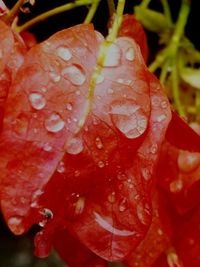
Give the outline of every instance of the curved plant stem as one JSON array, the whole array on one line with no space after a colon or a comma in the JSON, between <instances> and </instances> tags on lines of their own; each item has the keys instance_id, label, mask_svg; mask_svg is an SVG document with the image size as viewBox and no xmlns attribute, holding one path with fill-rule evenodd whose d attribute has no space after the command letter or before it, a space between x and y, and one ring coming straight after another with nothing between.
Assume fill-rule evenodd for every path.
<instances>
[{"instance_id":1,"label":"curved plant stem","mask_svg":"<svg viewBox=\"0 0 200 267\"><path fill-rule=\"evenodd\" d=\"M109 34L106 39L108 42L112 42L116 39L119 29L121 25L123 13L125 4L125 0L118 0L118 3L116 13L114 19L113 25L110 31L109 30Z\"/></svg>"},{"instance_id":2,"label":"curved plant stem","mask_svg":"<svg viewBox=\"0 0 200 267\"><path fill-rule=\"evenodd\" d=\"M152 0L143 0L141 4L140 3L140 7L147 8L149 4L151 1Z\"/></svg>"},{"instance_id":3,"label":"curved plant stem","mask_svg":"<svg viewBox=\"0 0 200 267\"><path fill-rule=\"evenodd\" d=\"M109 12L109 16L112 17L115 12L115 7L114 0L107 0Z\"/></svg>"},{"instance_id":4,"label":"curved plant stem","mask_svg":"<svg viewBox=\"0 0 200 267\"><path fill-rule=\"evenodd\" d=\"M66 4L59 7L57 7L42 14L37 16L24 24L20 26L17 26L16 29L19 32L25 31L26 30L32 26L50 17L60 13L63 12L73 9L77 7L83 6L86 5L91 4L95 1L93 0L76 0L75 2Z\"/></svg>"},{"instance_id":5,"label":"curved plant stem","mask_svg":"<svg viewBox=\"0 0 200 267\"><path fill-rule=\"evenodd\" d=\"M18 0L16 3L8 13L4 19L5 22L7 23L12 22L15 17L16 17L20 10L20 7L23 5L24 1L25 0Z\"/></svg>"},{"instance_id":6,"label":"curved plant stem","mask_svg":"<svg viewBox=\"0 0 200 267\"><path fill-rule=\"evenodd\" d=\"M168 0L161 0L162 5L163 7L164 13L166 17L168 20L169 24L172 24L172 20L171 13L169 5Z\"/></svg>"},{"instance_id":7,"label":"curved plant stem","mask_svg":"<svg viewBox=\"0 0 200 267\"><path fill-rule=\"evenodd\" d=\"M100 2L100 0L93 0L93 4L92 4L86 17L84 21L85 24L89 24L92 20L95 14L97 9Z\"/></svg>"},{"instance_id":8,"label":"curved plant stem","mask_svg":"<svg viewBox=\"0 0 200 267\"><path fill-rule=\"evenodd\" d=\"M166 61L165 62L163 65L162 70L161 68L160 81L163 86L164 85L166 80L169 69L169 63L170 62Z\"/></svg>"}]
</instances>

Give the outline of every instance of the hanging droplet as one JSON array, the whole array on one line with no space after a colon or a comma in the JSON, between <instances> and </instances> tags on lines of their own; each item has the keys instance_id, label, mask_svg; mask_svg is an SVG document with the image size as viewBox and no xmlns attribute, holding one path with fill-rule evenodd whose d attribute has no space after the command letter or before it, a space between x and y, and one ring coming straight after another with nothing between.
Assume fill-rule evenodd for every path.
<instances>
[{"instance_id":1,"label":"hanging droplet","mask_svg":"<svg viewBox=\"0 0 200 267\"><path fill-rule=\"evenodd\" d=\"M57 55L62 59L65 61L69 61L72 57L72 55L69 49L70 48L64 47L60 47L58 48L57 49Z\"/></svg>"},{"instance_id":2,"label":"hanging droplet","mask_svg":"<svg viewBox=\"0 0 200 267\"><path fill-rule=\"evenodd\" d=\"M52 114L46 119L44 123L45 127L47 130L47 131L55 133L60 131L64 128L65 124L65 123L61 117L58 113L54 113Z\"/></svg>"},{"instance_id":3,"label":"hanging droplet","mask_svg":"<svg viewBox=\"0 0 200 267\"><path fill-rule=\"evenodd\" d=\"M130 49L129 47L125 53L125 58L130 61L133 61L135 57L135 52L133 47L130 47Z\"/></svg>"},{"instance_id":4,"label":"hanging droplet","mask_svg":"<svg viewBox=\"0 0 200 267\"><path fill-rule=\"evenodd\" d=\"M124 198L120 201L119 206L119 211L122 212L126 211L127 209L127 200L128 199Z\"/></svg>"},{"instance_id":5,"label":"hanging droplet","mask_svg":"<svg viewBox=\"0 0 200 267\"><path fill-rule=\"evenodd\" d=\"M84 72L83 68L79 65L70 65L72 66L67 66L67 67L63 69L61 74L65 77L64 78L68 79L73 85L81 85L85 82L86 78L85 72Z\"/></svg>"},{"instance_id":6,"label":"hanging droplet","mask_svg":"<svg viewBox=\"0 0 200 267\"><path fill-rule=\"evenodd\" d=\"M72 137L74 138L69 139L65 146L66 152L73 155L76 155L82 152L84 147L83 144L83 142L81 138L77 137Z\"/></svg>"},{"instance_id":7,"label":"hanging droplet","mask_svg":"<svg viewBox=\"0 0 200 267\"><path fill-rule=\"evenodd\" d=\"M100 138L101 137L97 137L95 140L96 147L99 149L102 149L103 148L103 144Z\"/></svg>"},{"instance_id":8,"label":"hanging droplet","mask_svg":"<svg viewBox=\"0 0 200 267\"><path fill-rule=\"evenodd\" d=\"M29 98L28 96L31 105L34 109L39 110L43 109L45 107L46 103L45 97L41 94L36 92L34 93L29 94Z\"/></svg>"},{"instance_id":9,"label":"hanging droplet","mask_svg":"<svg viewBox=\"0 0 200 267\"><path fill-rule=\"evenodd\" d=\"M104 50L102 53L104 53L106 54L105 57L100 64L101 65L104 67L115 67L119 65L120 63L121 55L121 51L120 49L116 44L112 43L112 44L108 46L110 47L105 47L105 53ZM101 50L100 52L101 54Z\"/></svg>"}]
</instances>

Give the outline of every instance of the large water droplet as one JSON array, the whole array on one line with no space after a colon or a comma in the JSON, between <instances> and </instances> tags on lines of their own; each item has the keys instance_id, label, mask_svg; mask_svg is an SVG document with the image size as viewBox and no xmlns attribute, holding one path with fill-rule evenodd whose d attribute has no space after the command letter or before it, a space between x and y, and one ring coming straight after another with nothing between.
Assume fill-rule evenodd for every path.
<instances>
[{"instance_id":1,"label":"large water droplet","mask_svg":"<svg viewBox=\"0 0 200 267\"><path fill-rule=\"evenodd\" d=\"M72 55L69 49L70 48L64 47L61 47L57 48L57 55L62 59L65 61L67 61L71 59L72 57Z\"/></svg>"},{"instance_id":2,"label":"large water droplet","mask_svg":"<svg viewBox=\"0 0 200 267\"><path fill-rule=\"evenodd\" d=\"M96 147L99 149L102 149L103 148L103 144L100 138L101 137L97 137L95 140Z\"/></svg>"},{"instance_id":3,"label":"large water droplet","mask_svg":"<svg viewBox=\"0 0 200 267\"><path fill-rule=\"evenodd\" d=\"M72 137L74 138L69 139L65 146L67 154L68 153L74 155L76 155L82 152L84 147L83 144L83 142L81 138L77 137Z\"/></svg>"},{"instance_id":4,"label":"large water droplet","mask_svg":"<svg viewBox=\"0 0 200 267\"><path fill-rule=\"evenodd\" d=\"M61 117L58 113L54 113L50 115L44 122L45 127L47 130L47 131L55 133L58 132L64 128L65 124L65 123Z\"/></svg>"},{"instance_id":5,"label":"large water droplet","mask_svg":"<svg viewBox=\"0 0 200 267\"><path fill-rule=\"evenodd\" d=\"M137 105L132 101L126 101L125 103L119 102L112 103L110 109L110 113L114 122L116 126L126 137L131 139L139 137L140 135L144 133L147 127L147 125L148 121L146 116L145 116L140 108L141 107Z\"/></svg>"},{"instance_id":6,"label":"large water droplet","mask_svg":"<svg viewBox=\"0 0 200 267\"><path fill-rule=\"evenodd\" d=\"M46 102L45 98L42 94L35 92L28 95L30 96L28 97L32 107L37 110L40 110L44 108L46 104Z\"/></svg>"},{"instance_id":7,"label":"large water droplet","mask_svg":"<svg viewBox=\"0 0 200 267\"><path fill-rule=\"evenodd\" d=\"M85 72L84 72L83 68L79 65L70 65L72 66L68 66L62 70L61 74L71 82L72 84L77 85L81 85L85 82L86 78Z\"/></svg>"},{"instance_id":8,"label":"large water droplet","mask_svg":"<svg viewBox=\"0 0 200 267\"><path fill-rule=\"evenodd\" d=\"M131 47L127 49L125 53L125 58L130 61L133 61L135 57L135 52L133 47Z\"/></svg>"},{"instance_id":9,"label":"large water droplet","mask_svg":"<svg viewBox=\"0 0 200 267\"><path fill-rule=\"evenodd\" d=\"M120 48L115 44L113 43L107 48L106 49L106 54L105 59L101 62L99 63L105 67L114 67L119 65L120 63L121 56L121 52Z\"/></svg>"}]
</instances>

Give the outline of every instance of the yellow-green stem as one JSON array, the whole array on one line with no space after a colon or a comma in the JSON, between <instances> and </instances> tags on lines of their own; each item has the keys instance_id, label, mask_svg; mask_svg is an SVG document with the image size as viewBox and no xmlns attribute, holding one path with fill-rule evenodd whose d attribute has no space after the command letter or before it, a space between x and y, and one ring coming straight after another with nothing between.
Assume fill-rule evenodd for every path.
<instances>
[{"instance_id":1,"label":"yellow-green stem","mask_svg":"<svg viewBox=\"0 0 200 267\"><path fill-rule=\"evenodd\" d=\"M37 16L29 21L20 26L17 26L16 29L19 33L20 32L24 31L36 24L50 17L63 12L73 9L77 7L78 7L90 4L94 2L94 0L78 0L73 3L69 3L61 6L59 7L57 7L42 14Z\"/></svg>"},{"instance_id":2,"label":"yellow-green stem","mask_svg":"<svg viewBox=\"0 0 200 267\"><path fill-rule=\"evenodd\" d=\"M84 21L85 24L89 24L92 20L95 14L97 9L100 2L100 0L92 0L94 1L90 8L88 13Z\"/></svg>"},{"instance_id":3,"label":"yellow-green stem","mask_svg":"<svg viewBox=\"0 0 200 267\"><path fill-rule=\"evenodd\" d=\"M168 20L169 24L172 24L172 20L171 13L169 5L168 0L161 0L162 5L163 7L164 13L166 17Z\"/></svg>"},{"instance_id":4,"label":"yellow-green stem","mask_svg":"<svg viewBox=\"0 0 200 267\"><path fill-rule=\"evenodd\" d=\"M4 19L5 22L7 23L11 23L15 17L16 17L20 10L20 7L23 5L24 1L25 0L18 0L16 3L8 13Z\"/></svg>"},{"instance_id":5,"label":"yellow-green stem","mask_svg":"<svg viewBox=\"0 0 200 267\"><path fill-rule=\"evenodd\" d=\"M149 4L151 1L152 0L143 0L140 5L140 7L147 8Z\"/></svg>"}]
</instances>

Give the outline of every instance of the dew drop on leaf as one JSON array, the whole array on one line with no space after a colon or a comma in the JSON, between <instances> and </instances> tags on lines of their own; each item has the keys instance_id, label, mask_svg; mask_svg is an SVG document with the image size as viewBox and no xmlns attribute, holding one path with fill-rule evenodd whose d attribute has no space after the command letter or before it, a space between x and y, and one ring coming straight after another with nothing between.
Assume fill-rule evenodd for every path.
<instances>
[{"instance_id":1,"label":"dew drop on leaf","mask_svg":"<svg viewBox=\"0 0 200 267\"><path fill-rule=\"evenodd\" d=\"M61 161L58 163L57 170L56 168L57 172L62 173L66 172L65 171L65 165L63 161Z\"/></svg>"},{"instance_id":2,"label":"dew drop on leaf","mask_svg":"<svg viewBox=\"0 0 200 267\"><path fill-rule=\"evenodd\" d=\"M65 123L61 117L58 113L52 113L44 122L45 127L47 131L55 133L58 132L64 128L65 124Z\"/></svg>"},{"instance_id":3,"label":"dew drop on leaf","mask_svg":"<svg viewBox=\"0 0 200 267\"><path fill-rule=\"evenodd\" d=\"M52 147L49 143L45 143L43 146L44 151L48 152L52 151Z\"/></svg>"},{"instance_id":4,"label":"dew drop on leaf","mask_svg":"<svg viewBox=\"0 0 200 267\"><path fill-rule=\"evenodd\" d=\"M69 139L66 144L65 147L67 153L74 155L76 155L82 152L84 147L83 144L83 142L81 138L77 137L72 137L74 138Z\"/></svg>"},{"instance_id":5,"label":"dew drop on leaf","mask_svg":"<svg viewBox=\"0 0 200 267\"><path fill-rule=\"evenodd\" d=\"M98 149L102 149L103 148L103 144L100 137L96 137L95 142L96 146Z\"/></svg>"},{"instance_id":6,"label":"dew drop on leaf","mask_svg":"<svg viewBox=\"0 0 200 267\"><path fill-rule=\"evenodd\" d=\"M99 161L98 164L99 169L100 168L104 168L105 166L104 162L103 161Z\"/></svg>"},{"instance_id":7,"label":"dew drop on leaf","mask_svg":"<svg viewBox=\"0 0 200 267\"><path fill-rule=\"evenodd\" d=\"M85 82L86 78L85 72L84 72L83 68L79 65L70 65L72 66L68 66L62 70L61 74L65 77L64 78L68 79L73 85L81 85Z\"/></svg>"},{"instance_id":8,"label":"dew drop on leaf","mask_svg":"<svg viewBox=\"0 0 200 267\"><path fill-rule=\"evenodd\" d=\"M29 94L29 98L28 96L31 105L34 109L39 110L43 109L45 107L46 103L45 97L42 94L38 93L34 92L36 93L33 93Z\"/></svg>"},{"instance_id":9,"label":"dew drop on leaf","mask_svg":"<svg viewBox=\"0 0 200 267\"><path fill-rule=\"evenodd\" d=\"M67 103L66 107L68 111L72 111L73 108L71 103Z\"/></svg>"},{"instance_id":10,"label":"dew drop on leaf","mask_svg":"<svg viewBox=\"0 0 200 267\"><path fill-rule=\"evenodd\" d=\"M54 72L50 72L49 75L52 81L55 82L55 83L60 81L61 80L61 76Z\"/></svg>"},{"instance_id":11,"label":"dew drop on leaf","mask_svg":"<svg viewBox=\"0 0 200 267\"><path fill-rule=\"evenodd\" d=\"M113 43L110 45L109 46L106 51L106 56L103 62L102 63L103 66L106 67L115 67L120 65L121 56L121 52L120 48L115 44Z\"/></svg>"},{"instance_id":12,"label":"dew drop on leaf","mask_svg":"<svg viewBox=\"0 0 200 267\"><path fill-rule=\"evenodd\" d=\"M130 61L133 61L135 57L135 54L134 49L135 48L131 47L130 48L129 47L125 53L125 58Z\"/></svg>"},{"instance_id":13,"label":"dew drop on leaf","mask_svg":"<svg viewBox=\"0 0 200 267\"><path fill-rule=\"evenodd\" d=\"M72 57L72 55L70 51L67 47L60 47L58 48L57 49L57 55L62 59L65 61L67 61L71 59Z\"/></svg>"}]
</instances>

